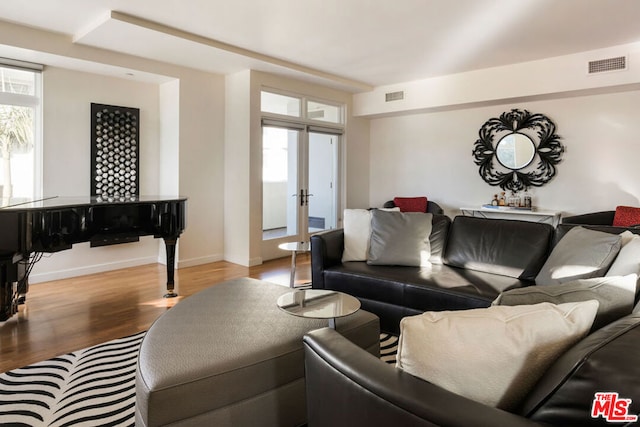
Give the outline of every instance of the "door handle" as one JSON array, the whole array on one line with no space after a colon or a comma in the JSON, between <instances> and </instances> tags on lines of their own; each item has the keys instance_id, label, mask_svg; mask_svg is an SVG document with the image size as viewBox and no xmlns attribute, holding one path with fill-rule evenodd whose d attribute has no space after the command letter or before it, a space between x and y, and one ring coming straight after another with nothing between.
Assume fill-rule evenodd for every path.
<instances>
[{"instance_id":1,"label":"door handle","mask_svg":"<svg viewBox=\"0 0 640 427\"><path fill-rule=\"evenodd\" d=\"M308 190L305 190L305 205L308 206L309 198L309 196L313 196L313 194L308 193Z\"/></svg>"},{"instance_id":2,"label":"door handle","mask_svg":"<svg viewBox=\"0 0 640 427\"><path fill-rule=\"evenodd\" d=\"M292 197L300 197L300 206L304 206L305 200L304 190L301 189L300 192L300 194L295 193L290 196Z\"/></svg>"}]
</instances>

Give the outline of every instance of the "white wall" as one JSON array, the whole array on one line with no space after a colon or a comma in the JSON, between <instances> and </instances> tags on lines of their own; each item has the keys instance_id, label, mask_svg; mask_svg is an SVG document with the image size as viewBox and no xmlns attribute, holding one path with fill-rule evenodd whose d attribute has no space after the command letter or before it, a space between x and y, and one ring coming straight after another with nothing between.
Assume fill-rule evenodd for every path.
<instances>
[{"instance_id":1,"label":"white wall","mask_svg":"<svg viewBox=\"0 0 640 427\"><path fill-rule=\"evenodd\" d=\"M183 69L180 76L179 137L179 194L188 197L187 206L187 227L178 242L179 257L177 266L184 267L222 260L224 248L224 226L223 203L224 198L225 90L224 76Z\"/></svg>"},{"instance_id":2,"label":"white wall","mask_svg":"<svg viewBox=\"0 0 640 427\"><path fill-rule=\"evenodd\" d=\"M640 104L640 90L626 92L573 97L551 100L521 102L439 112L404 115L371 120L370 169L370 201L372 206L381 206L383 202L397 196L412 196L425 195L443 206L447 214L457 216L459 207L473 207L489 202L498 189L484 183L472 158L472 147L478 136L478 131L485 121L513 108L526 109L532 112L545 114L554 122L566 150L556 176L551 182L540 188L531 189L535 204L544 209L563 211L564 215L614 209L618 205L640 205L640 168L636 167L639 153L640 117L638 113Z\"/></svg>"},{"instance_id":3,"label":"white wall","mask_svg":"<svg viewBox=\"0 0 640 427\"><path fill-rule=\"evenodd\" d=\"M251 200L249 180L251 166L250 157L250 134L251 112L250 104L251 88L251 73L247 71L226 76L225 133L225 148L224 152L225 170L225 187L223 195L224 217L224 252L226 260L243 265L259 264L260 260L251 259L250 250L250 216Z\"/></svg>"},{"instance_id":4,"label":"white wall","mask_svg":"<svg viewBox=\"0 0 640 427\"><path fill-rule=\"evenodd\" d=\"M149 195L188 196L186 229L178 241L177 267L185 267L223 259L223 208L224 90L223 77L191 70L182 70L180 79L158 85L47 66L44 77L44 196L69 196L90 195L90 102L140 108L140 194ZM33 283L149 263L164 262L165 247L161 239L143 237L140 242L90 249L88 243L75 244L72 249L48 255L35 266L31 278Z\"/></svg>"},{"instance_id":5,"label":"white wall","mask_svg":"<svg viewBox=\"0 0 640 427\"><path fill-rule=\"evenodd\" d=\"M140 109L140 194L158 194L159 112L159 98L157 85L131 81L48 66L43 76L43 148L44 152L43 171L43 196L86 196L90 195L91 164L90 123L90 106L92 102ZM45 256L34 268L31 278L33 282L149 263L157 261L158 241L146 236L140 242L106 247L90 248L88 243L76 244L72 249Z\"/></svg>"},{"instance_id":6,"label":"white wall","mask_svg":"<svg viewBox=\"0 0 640 427\"><path fill-rule=\"evenodd\" d=\"M378 87L371 91L354 95L354 115L371 117L382 115L415 113L448 109L468 108L481 105L498 105L508 100L516 100L560 98L582 94L589 94L627 90L631 87L640 88L640 43L632 43L593 51L479 70ZM620 56L627 56L627 68L622 70L592 74L587 73L589 61L612 58ZM405 99L387 102L385 93L402 91Z\"/></svg>"}]
</instances>

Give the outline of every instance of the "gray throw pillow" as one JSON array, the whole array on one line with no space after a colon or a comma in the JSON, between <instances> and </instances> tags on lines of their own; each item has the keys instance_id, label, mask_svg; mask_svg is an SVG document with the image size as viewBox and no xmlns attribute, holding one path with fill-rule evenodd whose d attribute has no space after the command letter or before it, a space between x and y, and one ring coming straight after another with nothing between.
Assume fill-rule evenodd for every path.
<instances>
[{"instance_id":1,"label":"gray throw pillow","mask_svg":"<svg viewBox=\"0 0 640 427\"><path fill-rule=\"evenodd\" d=\"M531 286L502 292L491 305L530 305L545 302L557 304L590 300L597 300L599 305L592 329L596 330L632 312L636 293L638 276L634 273L624 276L618 276L581 279L557 285L537 286Z\"/></svg>"},{"instance_id":2,"label":"gray throw pillow","mask_svg":"<svg viewBox=\"0 0 640 427\"><path fill-rule=\"evenodd\" d=\"M432 227L432 213L407 213L372 210L371 235L367 263L373 265L429 266L430 250L429 238Z\"/></svg>"},{"instance_id":3,"label":"gray throw pillow","mask_svg":"<svg viewBox=\"0 0 640 427\"><path fill-rule=\"evenodd\" d=\"M620 250L621 246L621 237L617 235L588 229L578 226L571 229L556 245L535 279L536 285L546 285L557 284L578 279L604 276Z\"/></svg>"}]
</instances>

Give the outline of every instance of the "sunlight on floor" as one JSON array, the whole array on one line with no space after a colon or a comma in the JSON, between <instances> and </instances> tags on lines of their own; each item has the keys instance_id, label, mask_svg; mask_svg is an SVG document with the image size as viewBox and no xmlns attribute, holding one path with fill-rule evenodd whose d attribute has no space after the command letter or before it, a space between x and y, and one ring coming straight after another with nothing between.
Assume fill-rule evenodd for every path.
<instances>
[{"instance_id":1,"label":"sunlight on floor","mask_svg":"<svg viewBox=\"0 0 640 427\"><path fill-rule=\"evenodd\" d=\"M139 305L144 306L151 306L159 308L165 307L170 308L177 304L180 301L186 297L179 296L172 298L161 298L145 302L140 303Z\"/></svg>"}]
</instances>

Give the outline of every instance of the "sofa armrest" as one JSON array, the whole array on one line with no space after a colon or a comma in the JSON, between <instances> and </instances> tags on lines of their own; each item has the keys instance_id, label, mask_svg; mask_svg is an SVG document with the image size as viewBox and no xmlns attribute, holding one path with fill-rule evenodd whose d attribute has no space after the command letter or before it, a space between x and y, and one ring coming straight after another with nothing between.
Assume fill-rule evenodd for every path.
<instances>
[{"instance_id":1,"label":"sofa armrest","mask_svg":"<svg viewBox=\"0 0 640 427\"><path fill-rule=\"evenodd\" d=\"M578 215L563 218L562 222L566 224L576 224L599 225L606 225L611 226L613 222L615 211L600 211L602 212L597 212Z\"/></svg>"},{"instance_id":2,"label":"sofa armrest","mask_svg":"<svg viewBox=\"0 0 640 427\"><path fill-rule=\"evenodd\" d=\"M445 390L411 375L382 361L356 346L334 330L324 328L307 333L304 338L308 422L310 427L373 426L434 426L527 426L540 425L520 416L481 404Z\"/></svg>"},{"instance_id":3,"label":"sofa armrest","mask_svg":"<svg viewBox=\"0 0 640 427\"><path fill-rule=\"evenodd\" d=\"M324 232L315 234L311 236L311 259L312 281L312 288L324 289L324 270L334 265L341 264L344 247L344 229L335 229Z\"/></svg>"},{"instance_id":4,"label":"sofa armrest","mask_svg":"<svg viewBox=\"0 0 640 427\"><path fill-rule=\"evenodd\" d=\"M609 225L601 225L569 223L565 223L563 222L557 226L556 231L554 237L553 246L557 245L558 242L563 238L566 233L574 227L578 227L579 226L587 229L604 232L612 234L620 234L625 231L629 231L635 234L640 235L640 227L621 227Z\"/></svg>"}]
</instances>

